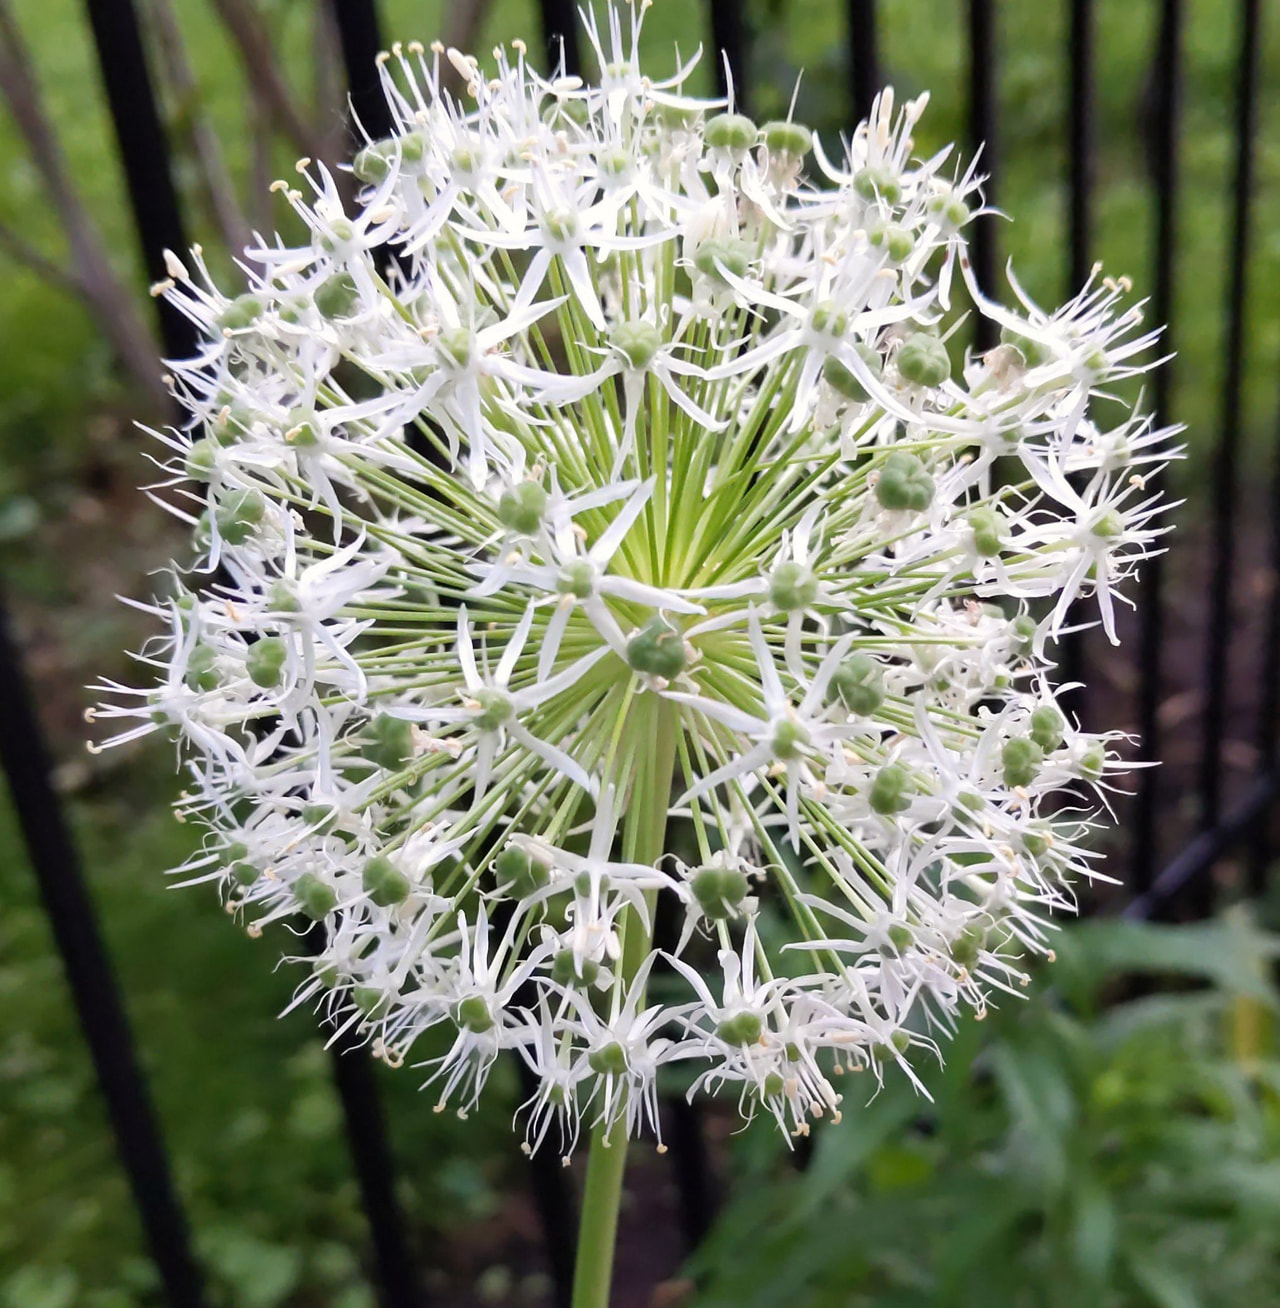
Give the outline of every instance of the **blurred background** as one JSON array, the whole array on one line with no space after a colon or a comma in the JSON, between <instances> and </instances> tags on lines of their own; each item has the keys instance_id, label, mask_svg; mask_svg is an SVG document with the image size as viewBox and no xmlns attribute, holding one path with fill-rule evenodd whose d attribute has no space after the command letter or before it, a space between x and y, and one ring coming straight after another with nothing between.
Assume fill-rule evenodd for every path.
<instances>
[{"instance_id":1,"label":"blurred background","mask_svg":"<svg viewBox=\"0 0 1280 1308\"><path fill-rule=\"evenodd\" d=\"M1280 393L1280 9L1257 0L1002 0L768 0L712 5L656 0L643 33L647 71L661 76L680 51L723 43L754 118L783 117L802 70L796 111L834 150L870 80L932 97L918 152L989 137L995 201L1014 221L988 220L985 257L994 272L1008 256L1037 301L1058 303L1093 258L1155 296L1178 356L1154 398L1165 420L1186 423L1187 459L1170 473L1180 532L1164 569L1159 625L1130 623L1123 653L1085 637L1070 654L1091 683L1078 708L1089 726L1130 729L1166 764L1137 803L1121 799L1109 870L1123 882L1071 927L1026 1000L962 1029L944 1069L922 1069L932 1102L897 1079L796 1156L767 1124L737 1133L730 1111L675 1116L672 1159L638 1147L619 1256L617 1304L813 1308L877 1305L1177 1307L1280 1304L1280 1066L1269 844L1275 759L1277 398ZM136 13L161 120L185 230L224 276L247 231L284 221L266 188L301 156L340 160L348 149L344 53L356 0L0 0L0 577L67 816L132 1026L211 1306L365 1308L378 1302L370 1232L332 1063L309 1013L280 1018L293 978L271 968L275 950L232 931L208 893L168 893L160 871L184 859L194 839L166 809L177 784L172 753L157 744L90 757L83 747L86 682L130 673L122 652L146 634L116 595L146 593L147 575L184 546L175 524L134 489L151 475L137 421L166 421L156 382L160 335L94 38L111 48ZM0 787L0 1308L145 1308L167 1302L128 1186L9 793ZM389 1304L549 1305L573 1186L530 1168L509 1128L520 1090L511 1066L470 1121L432 1113L412 1071L376 1076L394 1164L393 1192L421 1286ZM565 22L572 6L519 0L380 0L382 38L441 40L476 51ZM25 756L13 717L0 721L15 782ZM721 69L707 57L691 89L713 95Z\"/></svg>"}]
</instances>

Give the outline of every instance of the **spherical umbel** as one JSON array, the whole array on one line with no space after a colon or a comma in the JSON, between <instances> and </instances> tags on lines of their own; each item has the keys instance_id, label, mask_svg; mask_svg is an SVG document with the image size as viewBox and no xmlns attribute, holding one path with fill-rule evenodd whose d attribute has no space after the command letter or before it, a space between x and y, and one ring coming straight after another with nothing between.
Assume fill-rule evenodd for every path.
<instances>
[{"instance_id":1,"label":"spherical umbel","mask_svg":"<svg viewBox=\"0 0 1280 1308\"><path fill-rule=\"evenodd\" d=\"M499 1059L520 1058L537 1084L524 1109L529 1143L570 1151L587 1130L660 1133L658 1083L677 1062L685 1082L802 1134L814 1116L842 1112L836 1070L865 1070L866 1092L940 1050L934 1040L1009 992L1097 862L1089 841L1120 763L1115 733L1085 733L1058 701L1058 635L1095 615L1110 640L1126 579L1160 544L1158 485L1173 435L1121 405L1154 342L1124 284L1096 277L1057 311L978 283L965 245L983 179L945 152L921 161L912 146L926 100L877 96L868 120L837 145L789 119L764 123L688 94L691 70L641 70L641 3L586 16L600 86L535 72L522 45L480 64L457 52L396 45L378 64L392 132L360 143L346 181L314 163L274 187L288 221L244 252L237 283L220 287L198 254L170 257L158 288L203 334L198 358L170 364L183 421L158 437L163 503L191 528L192 546L161 583L137 689L106 682L94 717L124 743L159 731L181 742L184 819L204 833L180 879L212 883L234 920L295 956L302 931L319 951L298 973L298 994L393 1064L423 1064L440 1106L470 1109ZM1003 343L982 354L969 345L978 316Z\"/></svg>"}]
</instances>

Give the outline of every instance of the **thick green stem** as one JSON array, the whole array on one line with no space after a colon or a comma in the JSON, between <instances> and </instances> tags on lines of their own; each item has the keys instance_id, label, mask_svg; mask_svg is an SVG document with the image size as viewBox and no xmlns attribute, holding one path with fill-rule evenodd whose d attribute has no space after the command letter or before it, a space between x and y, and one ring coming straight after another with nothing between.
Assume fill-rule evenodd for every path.
<instances>
[{"instance_id":1,"label":"thick green stem","mask_svg":"<svg viewBox=\"0 0 1280 1308\"><path fill-rule=\"evenodd\" d=\"M627 1150L626 1122L617 1122L607 1136L605 1128L599 1125L592 1131L577 1250L572 1308L609 1308L614 1253ZM647 748L641 753L628 806L624 836L629 860L655 865L665 851L666 826L679 727L673 706L647 695L638 725L649 732ZM625 981L629 984L649 951L650 942L637 915L628 908L624 930L622 968Z\"/></svg>"}]
</instances>

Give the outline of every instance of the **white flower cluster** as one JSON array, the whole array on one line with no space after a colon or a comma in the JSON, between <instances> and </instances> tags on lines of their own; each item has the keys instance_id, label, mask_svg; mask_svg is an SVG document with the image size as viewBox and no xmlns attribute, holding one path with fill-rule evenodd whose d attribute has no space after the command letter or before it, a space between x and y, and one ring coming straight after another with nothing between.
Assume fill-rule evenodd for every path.
<instances>
[{"instance_id":1,"label":"white flower cluster","mask_svg":"<svg viewBox=\"0 0 1280 1308\"><path fill-rule=\"evenodd\" d=\"M528 1114L531 1147L557 1124L567 1151L584 1123L658 1128L655 1078L663 1064L695 1059L695 1089L728 1089L793 1132L839 1107L838 1075L902 1064L996 990L1017 990L1026 953L1046 950L1047 917L1092 865L1084 839L1117 760L1110 736L1083 735L1055 702L1050 651L1074 600L1093 596L1113 640L1116 588L1159 537L1143 475L1170 457L1169 435L1106 394L1152 344L1121 285L1095 279L1059 312L1000 309L973 284L963 233L979 202L979 177L912 154L923 97L899 109L887 90L835 159L795 121L756 124L732 109L643 76L636 61L639 9L591 30L601 83L532 73L522 46L496 51L493 75L454 50L396 47L380 66L397 131L360 151L347 184L302 160L300 187L277 184L306 233L247 251L248 290L231 298L174 257L164 293L202 328L206 348L172 371L190 426L167 435L165 502L194 523L200 584L176 569L173 594L149 605L167 628L141 656L158 678L135 692L113 685L97 717L125 719L119 741L160 728L180 736L191 778L180 810L208 828L202 852L179 872L214 882L253 935L273 920L314 923L320 946L297 996L366 1031L377 1053L398 1063L429 1027L450 1033L429 1064L443 1103L471 1106L501 1051L516 1051L537 1076ZM961 291L1002 329L1002 344L979 357L952 340ZM445 58L468 83L461 104L440 90ZM660 896L674 907L668 939L652 930Z\"/></svg>"}]
</instances>

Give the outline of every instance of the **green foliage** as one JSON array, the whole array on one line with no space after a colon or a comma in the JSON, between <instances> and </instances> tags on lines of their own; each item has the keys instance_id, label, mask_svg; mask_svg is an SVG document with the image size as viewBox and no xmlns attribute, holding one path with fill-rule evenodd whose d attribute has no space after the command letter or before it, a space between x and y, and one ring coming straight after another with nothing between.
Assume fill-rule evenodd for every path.
<instances>
[{"instance_id":1,"label":"green foliage","mask_svg":"<svg viewBox=\"0 0 1280 1308\"><path fill-rule=\"evenodd\" d=\"M89 881L128 1008L201 1258L210 1274L213 1308L269 1308L322 1303L340 1308L372 1308L366 1223L345 1141L329 1056L310 1011L278 1018L299 975L273 970L271 945L230 929L211 892L167 893L160 871L186 855L193 835L164 811L169 756L142 757L70 808ZM156 1283L59 963L7 802L0 789L0 1269L0 1308L148 1308L156 1303ZM420 1074L405 1070L380 1077L406 1209L417 1238L446 1238L456 1225L488 1216L519 1161L508 1126L515 1095L514 1069L505 1069L496 1099L464 1124L452 1114L434 1114Z\"/></svg>"},{"instance_id":2,"label":"green foliage","mask_svg":"<svg viewBox=\"0 0 1280 1308\"><path fill-rule=\"evenodd\" d=\"M690 1267L701 1287L696 1308L908 1308L1237 1308L1277 1302L1280 1285L1280 1064L1259 1034L1276 1010L1277 995L1269 980L1279 944L1242 918L1193 926L1159 927L1119 922L1087 923L1065 931L1058 962L1023 1003L1012 999L985 1021L964 1023L943 1068L924 1077L933 1102L915 1096L897 1074L865 1108L871 1085L848 1084L842 1123L821 1128L811 1166L801 1175L751 1142L736 1199ZM1183 988L1154 994L1121 978L1157 974Z\"/></svg>"}]
</instances>

